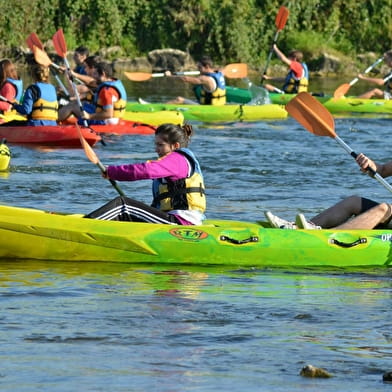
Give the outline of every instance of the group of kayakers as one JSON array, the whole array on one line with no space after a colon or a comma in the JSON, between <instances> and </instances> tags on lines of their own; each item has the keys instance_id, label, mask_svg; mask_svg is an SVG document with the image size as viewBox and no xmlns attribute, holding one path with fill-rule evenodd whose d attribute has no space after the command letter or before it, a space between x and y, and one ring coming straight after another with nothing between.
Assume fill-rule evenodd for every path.
<instances>
[{"instance_id":1,"label":"group of kayakers","mask_svg":"<svg viewBox=\"0 0 392 392\"><path fill-rule=\"evenodd\" d=\"M87 216L100 219L130 220L167 223L172 224L197 224L202 222L206 205L203 179L199 163L192 152L183 148L188 145L188 139L185 145L179 138L168 137L170 128L159 128L156 133L156 150L159 157L158 161L130 165L110 166L105 173L105 178L122 181L144 179L148 178L153 179L153 207L149 207L123 197L118 198ZM387 203L379 203L369 199L356 196L350 196L324 211L309 221L303 214L298 214L295 222L286 221L267 211L265 214L272 227L287 229L316 229L327 228L350 229L368 229L388 225L392 217L392 206ZM200 76L181 76L182 80L197 86L196 95L200 104L220 105L225 103L224 84L224 75L218 70L214 70L211 58L203 57L198 64ZM281 60L289 66L290 70L284 81L284 91L294 93L308 90L308 69L302 61L302 52L293 51L286 57L275 44L273 49ZM361 170L369 174L377 172L383 177L392 176L392 161L380 166L361 153L355 158ZM392 68L392 50L384 54L384 61ZM192 103L178 96L175 102L182 103ZM181 166L179 162L186 163L184 168L188 168L188 172L178 170ZM276 91L276 86L266 85L268 91ZM195 211L198 219L184 219L184 215L194 217ZM181 134L179 128L184 132L185 128L178 127L176 135ZM157 200L166 200L162 205ZM264 79L272 79L263 74ZM166 76L172 76L167 71ZM193 179L197 178L196 185Z\"/></svg>"},{"instance_id":2,"label":"group of kayakers","mask_svg":"<svg viewBox=\"0 0 392 392\"><path fill-rule=\"evenodd\" d=\"M225 78L221 70L215 68L211 58L207 56L203 56L197 64L200 75L196 76L192 76L184 75L180 76L168 71L164 72L166 76L174 76L185 82L193 85L196 101L185 98L180 96L167 103L186 104L221 105L226 104L226 89ZM306 63L303 58L303 53L299 50L291 50L286 56L275 43L272 48L280 60L289 67L288 71L285 77L276 77L270 76L265 73L262 76L262 82L267 81L281 82L283 84L279 87L268 83L262 86L270 92L280 93L295 94L308 91L309 83L309 71ZM359 73L357 77L362 80L376 84L378 87L365 92L357 97L362 99L377 98L390 99L392 91L392 72L382 78L367 77L365 74ZM392 50L385 52L383 58L386 65L392 69ZM384 90L380 89L383 85Z\"/></svg>"},{"instance_id":3,"label":"group of kayakers","mask_svg":"<svg viewBox=\"0 0 392 392\"><path fill-rule=\"evenodd\" d=\"M205 218L206 200L204 181L199 162L194 154L188 147L194 129L189 125L162 124L155 131L155 148L159 159L148 162L107 167L104 171L104 178L120 181L153 180L153 201L151 206L123 196L116 198L85 217L95 219L190 225L201 224ZM70 102L59 107L56 88L49 81L49 67L34 62L30 67L34 83L23 92L23 84L18 77L15 65L7 59L0 62L0 110L5 111L14 110L28 117L27 125L55 125L73 115L81 121L87 121L91 124L116 124L124 113L127 99L125 88L120 80L114 78L111 65L94 56L88 56L88 51L81 48L75 52L74 59L77 67L68 75L71 83L76 79L84 81L73 93L83 101L70 98ZM386 203L380 203L354 196L340 202L309 221L302 214L298 215L295 223L286 221L267 211L266 216L273 227L314 229L330 227L363 229L370 228L389 223L392 216L391 206ZM182 80L195 86L195 93L199 104L222 105L226 103L224 74L214 68L211 58L203 56L198 63L199 76L179 76ZM309 73L301 51L291 51L286 57L275 44L273 48L277 56L290 68L282 88L282 92L293 93L307 91L309 82ZM356 159L362 171L367 172L370 167L384 177L392 175L392 162L382 165L377 165L362 153ZM383 55L388 66L392 67L392 50ZM182 97L177 97L176 103L191 103ZM278 90L275 86L266 83L265 87L270 91ZM276 80L266 75L263 75L263 80ZM172 76L171 72L166 72L166 76Z\"/></svg>"},{"instance_id":4,"label":"group of kayakers","mask_svg":"<svg viewBox=\"0 0 392 392\"><path fill-rule=\"evenodd\" d=\"M117 124L125 113L127 98L126 90L122 82L114 77L112 65L100 59L96 56L82 57L80 48L75 53L74 59L78 58L78 62L74 71L63 68L63 72L67 73L71 93L66 97L67 101L60 97L56 88L50 81L50 70L48 66L40 64L34 61L29 65L30 73L33 83L24 90L23 81L19 78L15 65L8 59L0 60L0 111L4 114L18 114L26 116L26 120L16 120L8 122L4 125L52 126L65 121L72 116L76 117L80 123L95 124ZM74 83L76 79L82 83L78 86Z\"/></svg>"}]
</instances>

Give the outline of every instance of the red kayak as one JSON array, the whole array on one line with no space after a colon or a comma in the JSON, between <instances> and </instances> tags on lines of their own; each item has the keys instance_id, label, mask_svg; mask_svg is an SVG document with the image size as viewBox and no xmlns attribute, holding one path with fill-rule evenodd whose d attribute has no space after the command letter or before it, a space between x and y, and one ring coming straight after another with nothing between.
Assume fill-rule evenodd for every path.
<instances>
[{"instance_id":1,"label":"red kayak","mask_svg":"<svg viewBox=\"0 0 392 392\"><path fill-rule=\"evenodd\" d=\"M40 146L63 147L67 147L71 148L75 147L82 148L78 132L75 125L61 125L57 126L0 126L0 138L5 138L9 144L22 144ZM81 127L82 135L91 147L101 140L101 137L96 133L87 128Z\"/></svg>"},{"instance_id":2,"label":"red kayak","mask_svg":"<svg viewBox=\"0 0 392 392\"><path fill-rule=\"evenodd\" d=\"M63 124L56 126L0 126L0 139L5 138L9 144L24 144L44 146L78 148L82 147L80 141L76 124ZM90 146L94 145L101 140L100 133L121 135L126 134L151 134L155 132L155 127L145 124L138 123L130 121L121 120L120 124L114 125L94 125L89 128L80 126L83 136Z\"/></svg>"}]
</instances>

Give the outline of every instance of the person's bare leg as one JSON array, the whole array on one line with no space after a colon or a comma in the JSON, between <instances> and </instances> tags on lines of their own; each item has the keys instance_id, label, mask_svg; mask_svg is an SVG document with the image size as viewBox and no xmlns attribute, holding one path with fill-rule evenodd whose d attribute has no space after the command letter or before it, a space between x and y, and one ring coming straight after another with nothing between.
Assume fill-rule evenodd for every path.
<instances>
[{"instance_id":1,"label":"person's bare leg","mask_svg":"<svg viewBox=\"0 0 392 392\"><path fill-rule=\"evenodd\" d=\"M184 104L184 98L180 96L176 97L175 99L167 101L167 104Z\"/></svg>"},{"instance_id":2,"label":"person's bare leg","mask_svg":"<svg viewBox=\"0 0 392 392\"><path fill-rule=\"evenodd\" d=\"M391 217L391 205L386 203L382 203L378 205L357 216L350 220L334 228L337 229L373 229L378 225L382 223L387 222Z\"/></svg>"},{"instance_id":3,"label":"person's bare leg","mask_svg":"<svg viewBox=\"0 0 392 392\"><path fill-rule=\"evenodd\" d=\"M358 96L358 98L365 99L370 99L374 97L377 98L383 98L384 96L384 94L382 90L375 88L376 89L369 90L369 91Z\"/></svg>"},{"instance_id":4,"label":"person's bare leg","mask_svg":"<svg viewBox=\"0 0 392 392\"><path fill-rule=\"evenodd\" d=\"M351 196L337 203L331 207L325 210L318 215L311 219L311 222L323 228L330 228L335 227L346 222L350 218L361 213L362 203L361 198L357 196Z\"/></svg>"}]
</instances>

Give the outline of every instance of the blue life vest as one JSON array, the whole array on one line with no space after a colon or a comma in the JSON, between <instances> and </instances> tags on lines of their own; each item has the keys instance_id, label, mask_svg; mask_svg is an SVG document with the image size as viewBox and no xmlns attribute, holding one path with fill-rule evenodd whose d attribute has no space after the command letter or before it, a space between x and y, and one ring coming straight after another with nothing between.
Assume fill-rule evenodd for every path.
<instances>
[{"instance_id":1,"label":"blue life vest","mask_svg":"<svg viewBox=\"0 0 392 392\"><path fill-rule=\"evenodd\" d=\"M7 78L6 81L13 85L16 91L15 101L19 102L22 100L23 94L23 81L19 79L17 79Z\"/></svg>"}]
</instances>

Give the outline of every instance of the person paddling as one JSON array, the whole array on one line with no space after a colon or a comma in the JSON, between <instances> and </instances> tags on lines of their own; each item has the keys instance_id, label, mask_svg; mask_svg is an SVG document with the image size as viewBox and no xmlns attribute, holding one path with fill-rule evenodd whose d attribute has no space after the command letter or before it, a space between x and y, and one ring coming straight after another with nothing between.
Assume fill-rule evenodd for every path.
<instances>
[{"instance_id":1,"label":"person paddling","mask_svg":"<svg viewBox=\"0 0 392 392\"><path fill-rule=\"evenodd\" d=\"M121 81L113 77L113 68L111 64L104 62L96 63L92 73L98 84L92 103L87 102L83 102L83 113L75 100L60 108L59 115L59 120L64 121L73 114L77 117L82 124L86 120L90 125L97 124L103 125L108 124L118 124L125 112L127 97L125 88Z\"/></svg>"},{"instance_id":2,"label":"person paddling","mask_svg":"<svg viewBox=\"0 0 392 392\"><path fill-rule=\"evenodd\" d=\"M224 75L221 71L214 68L212 60L209 56L203 56L200 60L197 65L200 75L198 76L178 76L174 75L169 71L165 72L166 76L171 76L176 77L187 83L194 85L194 90L197 100L197 102L185 98L180 96L167 103L186 104L219 105L224 105L226 102L226 87Z\"/></svg>"},{"instance_id":3,"label":"person paddling","mask_svg":"<svg viewBox=\"0 0 392 392\"><path fill-rule=\"evenodd\" d=\"M391 71L383 78L378 78L368 77L362 74L358 74L358 78L365 81L378 85L379 87L384 86L385 90L378 88L374 88L358 96L358 98L367 99L376 98L380 98L388 100L392 98L392 49L384 53L384 60L387 66L391 68Z\"/></svg>"},{"instance_id":4,"label":"person paddling","mask_svg":"<svg viewBox=\"0 0 392 392\"><path fill-rule=\"evenodd\" d=\"M282 89L280 89L271 84L266 84L264 87L271 92L282 92L295 94L304 91L308 91L309 78L309 74L307 66L303 61L303 53L298 50L293 50L286 56L274 43L273 49L282 62L283 62L289 66L289 71L285 78L275 77L271 77L267 75L262 75L263 80L278 81L284 82Z\"/></svg>"},{"instance_id":5,"label":"person paddling","mask_svg":"<svg viewBox=\"0 0 392 392\"><path fill-rule=\"evenodd\" d=\"M34 62L30 67L31 76L34 81L34 83L27 88L24 94L23 99L21 104L13 103L13 108L19 113L28 117L27 122L19 121L16 122L12 121L7 124L10 125L15 124L13 125L46 126L53 126L57 125L58 113L58 105L56 88L53 84L49 83L50 73L49 67Z\"/></svg>"},{"instance_id":6,"label":"person paddling","mask_svg":"<svg viewBox=\"0 0 392 392\"><path fill-rule=\"evenodd\" d=\"M294 223L273 215L269 210L265 214L272 227L288 229L295 229L299 228L306 229L319 229L323 228L346 229L371 229L379 227L386 227L392 219L392 205L385 202L381 203L365 198L357 196L350 196L330 207L308 221L303 214L298 214ZM373 161L363 154L358 154L356 161L360 167L361 171L369 174L369 168L378 173L383 177L387 177L392 176L392 161L386 163L382 165L377 164Z\"/></svg>"},{"instance_id":7,"label":"person paddling","mask_svg":"<svg viewBox=\"0 0 392 392\"><path fill-rule=\"evenodd\" d=\"M159 159L142 163L129 164L107 167L103 175L104 178L120 181L134 181L148 179L152 179L153 202L150 206L130 198L123 196L118 197L97 210L85 216L87 218L110 220L185 225L200 225L205 218L206 201L204 181L199 162L195 155L188 147L194 129L189 125L182 126L171 124L163 124L158 127L155 133L155 148Z\"/></svg>"}]
</instances>

